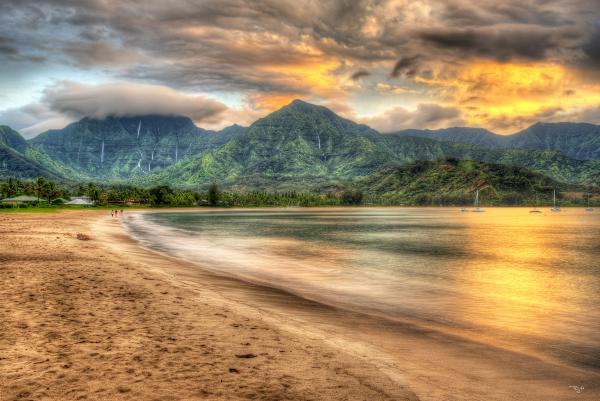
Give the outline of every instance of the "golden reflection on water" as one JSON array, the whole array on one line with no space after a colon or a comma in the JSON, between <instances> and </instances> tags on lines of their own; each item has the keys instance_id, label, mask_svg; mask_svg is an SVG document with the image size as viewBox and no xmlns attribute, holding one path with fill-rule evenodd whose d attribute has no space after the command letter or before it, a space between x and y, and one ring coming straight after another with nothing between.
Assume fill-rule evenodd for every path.
<instances>
[{"instance_id":1,"label":"golden reflection on water","mask_svg":"<svg viewBox=\"0 0 600 401\"><path fill-rule=\"evenodd\" d=\"M523 209L497 209L485 216L471 216L465 219L468 233L466 246L470 253L483 256L466 260L466 266L456 270L463 275L457 282L465 287L461 290L468 296L458 298L459 306L466 313L465 320L475 326L485 326L515 335L531 335L543 337L550 331L555 335L569 330L564 321L555 317L561 312L560 300L578 298L573 286L562 285L562 271L553 268L553 261L561 258L562 247L552 235L559 217L548 215L530 215L523 213Z\"/></svg>"}]
</instances>

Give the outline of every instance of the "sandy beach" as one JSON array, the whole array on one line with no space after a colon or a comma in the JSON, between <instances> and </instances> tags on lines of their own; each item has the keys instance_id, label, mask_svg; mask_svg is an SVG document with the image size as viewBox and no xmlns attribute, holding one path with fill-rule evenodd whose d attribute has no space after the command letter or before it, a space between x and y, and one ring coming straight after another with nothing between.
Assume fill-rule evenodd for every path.
<instances>
[{"instance_id":1,"label":"sandy beach","mask_svg":"<svg viewBox=\"0 0 600 401\"><path fill-rule=\"evenodd\" d=\"M221 278L220 290L216 292L209 281L185 279L185 267L170 259L144 250L128 239L120 224L105 211L74 212L0 215L0 277L3 284L0 288L2 329L0 333L0 400L220 400L249 399L276 400L415 400L415 395L404 385L402 377L364 360L336 345L266 317L259 308L227 299L229 293L244 294L244 283ZM89 240L77 239L77 233L89 236Z\"/></svg>"},{"instance_id":2,"label":"sandy beach","mask_svg":"<svg viewBox=\"0 0 600 401\"><path fill-rule=\"evenodd\" d=\"M121 222L106 211L73 211L57 213L0 214L0 278L0 312L3 328L0 335L0 400L193 400L198 399L221 400L249 399L266 400L533 400L598 400L600 374L502 346L502 341L469 339L416 322L382 319L307 300L282 291L215 274L200 260L193 264L144 248L128 234ZM90 238L78 239L78 233Z\"/></svg>"}]
</instances>

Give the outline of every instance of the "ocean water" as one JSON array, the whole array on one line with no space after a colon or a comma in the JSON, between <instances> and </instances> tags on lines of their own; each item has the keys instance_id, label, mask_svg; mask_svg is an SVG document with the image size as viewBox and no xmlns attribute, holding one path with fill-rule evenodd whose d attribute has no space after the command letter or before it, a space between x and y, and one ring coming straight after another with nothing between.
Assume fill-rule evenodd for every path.
<instances>
[{"instance_id":1,"label":"ocean water","mask_svg":"<svg viewBox=\"0 0 600 401\"><path fill-rule=\"evenodd\" d=\"M558 213L530 214L527 208L490 208L484 213L461 213L459 209L427 208L361 208L357 209L305 209L146 213L134 214L126 218L126 225L132 234L149 247L196 264L217 273L278 288L315 301L387 319L406 322L524 352L594 370L600 369L600 211L586 212L582 209L568 209Z\"/></svg>"}]
</instances>

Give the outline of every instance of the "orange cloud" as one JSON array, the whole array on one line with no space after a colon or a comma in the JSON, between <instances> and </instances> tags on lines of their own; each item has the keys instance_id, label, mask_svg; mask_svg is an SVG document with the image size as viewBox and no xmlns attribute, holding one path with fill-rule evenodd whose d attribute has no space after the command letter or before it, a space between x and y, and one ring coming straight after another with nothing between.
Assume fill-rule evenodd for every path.
<instances>
[{"instance_id":1,"label":"orange cloud","mask_svg":"<svg viewBox=\"0 0 600 401\"><path fill-rule=\"evenodd\" d=\"M246 101L250 108L254 110L266 112L274 111L290 103L295 99L299 97L297 94L278 94L274 95L262 94L255 94L247 96Z\"/></svg>"},{"instance_id":2,"label":"orange cloud","mask_svg":"<svg viewBox=\"0 0 600 401\"><path fill-rule=\"evenodd\" d=\"M471 63L451 71L441 69L433 72L433 78L417 77L417 81L431 86L443 100L456 104L463 110L467 122L472 125L487 126L507 132L511 132L539 119L566 119L578 112L600 103L600 85L587 82L578 77L577 72L561 65L548 63L502 63L486 61Z\"/></svg>"},{"instance_id":3,"label":"orange cloud","mask_svg":"<svg viewBox=\"0 0 600 401\"><path fill-rule=\"evenodd\" d=\"M329 97L334 97L343 96L344 92L340 89L341 85L334 73L336 69L340 67L340 61L335 59L328 59L323 56L312 56L311 59L298 63L283 65L279 64L269 65L258 67L263 71L272 74L275 81L281 85L286 85L292 87L299 87L314 96Z\"/></svg>"}]
</instances>

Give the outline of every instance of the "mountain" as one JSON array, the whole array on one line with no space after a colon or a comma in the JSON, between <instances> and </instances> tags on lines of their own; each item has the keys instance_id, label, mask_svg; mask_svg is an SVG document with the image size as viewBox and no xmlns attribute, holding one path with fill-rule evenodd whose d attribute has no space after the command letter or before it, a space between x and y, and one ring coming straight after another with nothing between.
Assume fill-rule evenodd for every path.
<instances>
[{"instance_id":1,"label":"mountain","mask_svg":"<svg viewBox=\"0 0 600 401\"><path fill-rule=\"evenodd\" d=\"M0 126L0 177L12 177L29 179L41 176L56 180L61 180L64 178L61 173L55 170L50 166L46 166L33 158L30 157L30 152L32 151L24 138L17 132L6 126Z\"/></svg>"},{"instance_id":2,"label":"mountain","mask_svg":"<svg viewBox=\"0 0 600 401\"><path fill-rule=\"evenodd\" d=\"M560 183L545 176L526 169L497 164L466 160L448 159L437 161L419 161L400 166L387 167L357 183L361 189L380 202L394 204L402 203L409 204L472 204L476 190L480 188L480 199L486 204L510 204L521 205L533 203L537 200L549 199L553 189L572 190L582 190L582 187Z\"/></svg>"},{"instance_id":3,"label":"mountain","mask_svg":"<svg viewBox=\"0 0 600 401\"><path fill-rule=\"evenodd\" d=\"M420 140L420 149L422 153L411 160L436 160L450 157L459 159L474 160L485 162L525 168L562 182L590 185L600 185L600 160L578 160L569 158L559 152L547 150L507 149L493 149L456 142L446 142L430 140L423 138L413 138ZM428 141L428 145L422 141Z\"/></svg>"},{"instance_id":4,"label":"mountain","mask_svg":"<svg viewBox=\"0 0 600 401\"><path fill-rule=\"evenodd\" d=\"M504 147L546 150L556 150L571 158L585 160L600 160L600 125L596 125L584 123L538 123L520 132L508 137L508 143Z\"/></svg>"},{"instance_id":5,"label":"mountain","mask_svg":"<svg viewBox=\"0 0 600 401\"><path fill-rule=\"evenodd\" d=\"M418 137L444 141L465 143L488 148L503 149L515 148L541 150L550 150L559 152L570 158L582 160L600 160L600 126L586 123L538 123L526 129L512 135L499 135L483 129L460 127L436 130L422 130L412 129L395 132L388 135Z\"/></svg>"},{"instance_id":6,"label":"mountain","mask_svg":"<svg viewBox=\"0 0 600 401\"><path fill-rule=\"evenodd\" d=\"M600 185L600 160L575 160L556 150L546 150L552 147L565 148L568 142L551 141L547 138L587 138L588 156L595 156L591 150L595 145L596 137L587 131L597 126L587 124L568 124L570 131L558 124L539 124L509 138L523 148L513 148L506 145L507 138L482 129L456 128L434 131L407 130L396 134L381 134L365 125L358 124L337 115L327 108L297 100L257 121L247 128L235 125L216 132L197 128L189 118L172 116L108 117L104 119L85 118L60 130L51 130L27 142L16 133L7 130L0 138L0 144L5 150L3 175L22 176L25 170L27 176L40 175L74 181L92 181L102 183L126 183L145 186L169 185L174 187L196 189L205 187L216 181L220 186L246 190L264 189L275 190L310 190L360 180L384 168L424 160L454 158L526 168L558 181L581 184Z\"/></svg>"},{"instance_id":7,"label":"mountain","mask_svg":"<svg viewBox=\"0 0 600 401\"><path fill-rule=\"evenodd\" d=\"M0 126L0 145L10 148L17 152L21 153L25 153L28 145L25 139L16 131L7 126Z\"/></svg>"},{"instance_id":8,"label":"mountain","mask_svg":"<svg viewBox=\"0 0 600 401\"><path fill-rule=\"evenodd\" d=\"M394 156L384 147L385 137L366 126L341 118L327 108L296 100L290 104L252 124L243 134L232 139L222 147L142 178L142 182L148 184L153 183L174 184L192 187L215 180L227 183L231 183L253 177L277 179L336 179L367 175L376 168L380 167L391 160Z\"/></svg>"},{"instance_id":9,"label":"mountain","mask_svg":"<svg viewBox=\"0 0 600 401\"><path fill-rule=\"evenodd\" d=\"M392 133L390 135L426 138L441 141L465 143L488 148L498 148L503 147L503 141L505 137L496 134L488 130L480 128L457 127L435 130L428 130L408 129Z\"/></svg>"},{"instance_id":10,"label":"mountain","mask_svg":"<svg viewBox=\"0 0 600 401\"><path fill-rule=\"evenodd\" d=\"M122 180L156 171L219 146L242 132L244 127L235 126L225 130L223 135L196 127L190 118L185 117L148 115L133 117L108 117L104 119L85 118L69 125L63 129L46 131L28 142L32 147L46 154L54 160L80 173L102 181Z\"/></svg>"},{"instance_id":11,"label":"mountain","mask_svg":"<svg viewBox=\"0 0 600 401\"><path fill-rule=\"evenodd\" d=\"M287 106L259 120L238 136L227 142L221 147L176 164L166 169L140 177L135 182L144 185L160 184L191 188L206 186L212 181L240 189L271 189L314 188L324 184L356 179L367 176L385 166L402 164L419 160L436 160L450 157L484 161L529 168L534 171L546 174L555 179L570 182L593 184L600 184L600 162L569 159L558 152L516 149L492 149L470 144L446 141L440 141L406 135L383 135L369 128L338 116L327 108L296 100ZM470 133L478 135L482 140L495 134L475 129Z\"/></svg>"}]
</instances>

